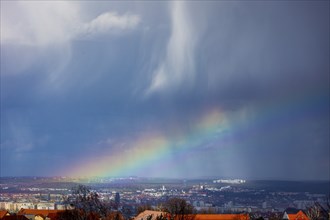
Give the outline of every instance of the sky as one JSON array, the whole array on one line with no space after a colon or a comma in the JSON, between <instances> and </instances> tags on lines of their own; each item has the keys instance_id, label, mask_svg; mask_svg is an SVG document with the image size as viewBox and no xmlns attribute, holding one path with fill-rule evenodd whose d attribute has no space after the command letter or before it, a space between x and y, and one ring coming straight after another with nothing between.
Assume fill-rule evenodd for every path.
<instances>
[{"instance_id":1,"label":"sky","mask_svg":"<svg viewBox=\"0 0 330 220\"><path fill-rule=\"evenodd\" d=\"M329 123L329 1L105 1L1 1L1 176L37 176L108 177L129 176L183 178L196 178L207 177L282 180L330 180Z\"/></svg>"}]
</instances>

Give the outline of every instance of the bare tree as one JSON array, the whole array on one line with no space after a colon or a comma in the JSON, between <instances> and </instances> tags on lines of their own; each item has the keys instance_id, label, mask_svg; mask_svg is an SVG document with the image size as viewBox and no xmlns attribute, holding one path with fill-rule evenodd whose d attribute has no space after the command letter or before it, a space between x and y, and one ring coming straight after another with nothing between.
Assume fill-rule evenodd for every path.
<instances>
[{"instance_id":1,"label":"bare tree","mask_svg":"<svg viewBox=\"0 0 330 220\"><path fill-rule=\"evenodd\" d=\"M95 192L91 191L90 187L82 185L78 185L72 189L72 193L66 198L66 203L70 205L74 209L68 210L61 215L59 219L66 220L64 219L83 220L96 219L103 218L107 216L110 210L110 206L99 200L99 195Z\"/></svg>"},{"instance_id":2,"label":"bare tree","mask_svg":"<svg viewBox=\"0 0 330 220\"><path fill-rule=\"evenodd\" d=\"M330 220L330 208L329 199L327 199L327 203L324 205L319 204L321 203L316 202L311 206L307 209L306 213L308 217L312 220Z\"/></svg>"},{"instance_id":3,"label":"bare tree","mask_svg":"<svg viewBox=\"0 0 330 220\"><path fill-rule=\"evenodd\" d=\"M106 216L107 217L103 219L105 220L124 220L124 216L118 211L112 211L114 212L111 212Z\"/></svg>"},{"instance_id":4,"label":"bare tree","mask_svg":"<svg viewBox=\"0 0 330 220\"><path fill-rule=\"evenodd\" d=\"M168 220L168 218L166 217L167 216L162 214L158 216L157 215L156 220Z\"/></svg>"},{"instance_id":5,"label":"bare tree","mask_svg":"<svg viewBox=\"0 0 330 220\"><path fill-rule=\"evenodd\" d=\"M309 218L311 220L315 220L319 219L320 215L320 210L316 203L313 204L313 205L308 208L306 214Z\"/></svg>"},{"instance_id":6,"label":"bare tree","mask_svg":"<svg viewBox=\"0 0 330 220\"><path fill-rule=\"evenodd\" d=\"M187 219L193 215L188 215L193 213L193 206L190 204L186 202L186 200L179 198L171 198L164 204L165 210L171 214L171 219L173 219L182 220Z\"/></svg>"}]
</instances>

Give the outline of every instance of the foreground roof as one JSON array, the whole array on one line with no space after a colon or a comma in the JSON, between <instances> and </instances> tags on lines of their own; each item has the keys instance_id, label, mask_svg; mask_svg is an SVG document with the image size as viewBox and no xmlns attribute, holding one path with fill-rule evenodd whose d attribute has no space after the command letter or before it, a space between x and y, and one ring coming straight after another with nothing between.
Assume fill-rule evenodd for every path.
<instances>
[{"instance_id":1,"label":"foreground roof","mask_svg":"<svg viewBox=\"0 0 330 220\"><path fill-rule=\"evenodd\" d=\"M8 211L4 210L0 210L0 219L7 215L8 213Z\"/></svg>"},{"instance_id":2,"label":"foreground roof","mask_svg":"<svg viewBox=\"0 0 330 220\"><path fill-rule=\"evenodd\" d=\"M305 213L300 210L300 211L294 214L287 214L289 220L309 220L309 218Z\"/></svg>"},{"instance_id":3,"label":"foreground roof","mask_svg":"<svg viewBox=\"0 0 330 220\"><path fill-rule=\"evenodd\" d=\"M4 216L3 218L0 219L5 220L30 220L28 218L23 215L12 215L8 216Z\"/></svg>"},{"instance_id":4,"label":"foreground roof","mask_svg":"<svg viewBox=\"0 0 330 220\"><path fill-rule=\"evenodd\" d=\"M16 214L21 215L36 215L47 216L51 213L56 213L63 212L63 210L47 210L31 209L23 209L23 208Z\"/></svg>"},{"instance_id":5,"label":"foreground roof","mask_svg":"<svg viewBox=\"0 0 330 220\"><path fill-rule=\"evenodd\" d=\"M183 219L192 220L248 220L250 219L248 214L191 214L183 217ZM182 219L182 216L179 216L174 219Z\"/></svg>"},{"instance_id":6,"label":"foreground roof","mask_svg":"<svg viewBox=\"0 0 330 220\"><path fill-rule=\"evenodd\" d=\"M178 215L173 219L178 220L182 220L180 219L189 220L248 220L250 219L248 214L189 214L182 216L183 215ZM133 219L135 220L156 220L157 217L161 215L170 219L170 214L169 214L165 212L157 211L145 210L145 211L141 213ZM150 218L151 215L151 219Z\"/></svg>"},{"instance_id":7,"label":"foreground roof","mask_svg":"<svg viewBox=\"0 0 330 220\"><path fill-rule=\"evenodd\" d=\"M165 212L157 211L148 210L144 210L146 211L141 212L139 215L134 218L134 220L148 220L146 219L151 220L156 220L157 217L163 215L161 216L165 216L169 215ZM150 218L151 215L151 219Z\"/></svg>"}]
</instances>

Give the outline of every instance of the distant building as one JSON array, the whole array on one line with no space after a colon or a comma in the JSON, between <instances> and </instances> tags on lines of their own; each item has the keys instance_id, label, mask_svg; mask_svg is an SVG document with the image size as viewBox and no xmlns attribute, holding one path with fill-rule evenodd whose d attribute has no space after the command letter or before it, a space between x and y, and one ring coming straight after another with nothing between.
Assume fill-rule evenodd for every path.
<instances>
[{"instance_id":1,"label":"distant building","mask_svg":"<svg viewBox=\"0 0 330 220\"><path fill-rule=\"evenodd\" d=\"M119 192L116 192L115 197L115 201L116 205L119 205L120 203L120 196Z\"/></svg>"},{"instance_id":2,"label":"distant building","mask_svg":"<svg viewBox=\"0 0 330 220\"><path fill-rule=\"evenodd\" d=\"M38 203L37 205L37 209L44 210L54 210L55 208L55 204L53 203Z\"/></svg>"},{"instance_id":3,"label":"distant building","mask_svg":"<svg viewBox=\"0 0 330 220\"><path fill-rule=\"evenodd\" d=\"M16 208L14 209L19 210L23 208L24 209L34 209L35 207L36 206L32 203L16 203Z\"/></svg>"}]
</instances>

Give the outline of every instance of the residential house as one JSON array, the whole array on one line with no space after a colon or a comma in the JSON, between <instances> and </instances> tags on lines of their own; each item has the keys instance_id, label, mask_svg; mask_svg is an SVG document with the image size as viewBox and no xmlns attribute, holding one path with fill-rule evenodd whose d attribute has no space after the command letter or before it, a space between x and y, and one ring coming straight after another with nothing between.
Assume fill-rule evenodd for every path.
<instances>
[{"instance_id":1,"label":"residential house","mask_svg":"<svg viewBox=\"0 0 330 220\"><path fill-rule=\"evenodd\" d=\"M285 211L283 216L283 220L310 220L308 216L301 210L297 211L299 212L293 213L289 213L286 211Z\"/></svg>"}]
</instances>

